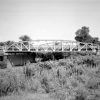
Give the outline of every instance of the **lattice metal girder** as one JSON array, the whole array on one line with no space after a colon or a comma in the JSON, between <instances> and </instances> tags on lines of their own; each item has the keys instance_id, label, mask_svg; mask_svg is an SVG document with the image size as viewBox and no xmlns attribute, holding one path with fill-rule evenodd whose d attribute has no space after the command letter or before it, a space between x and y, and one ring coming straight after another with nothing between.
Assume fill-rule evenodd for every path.
<instances>
[{"instance_id":1,"label":"lattice metal girder","mask_svg":"<svg viewBox=\"0 0 100 100\"><path fill-rule=\"evenodd\" d=\"M10 46L6 46L6 45L1 47L1 49L5 52L9 51L9 49L12 49L12 51L16 49L16 50L24 52L22 51L25 50L32 52L30 51L34 51L39 52L39 49L41 46L44 51L45 52L52 51L50 52L54 51L58 52L61 51L66 51L66 53L68 48L69 50L67 51L73 51L74 49L78 49L75 51L83 51L81 50L85 48L87 51L88 48L95 49L93 48L98 49L100 48L99 45L97 45L95 46L94 44L90 43L85 43L73 41L63 40L36 40L32 41L25 41L15 42L11 45ZM58 48L58 51L57 50Z\"/></svg>"},{"instance_id":2,"label":"lattice metal girder","mask_svg":"<svg viewBox=\"0 0 100 100\"><path fill-rule=\"evenodd\" d=\"M8 46L6 46L5 51L9 51L7 50L12 49L13 50L15 48L19 50L20 50L20 47L17 42L14 42L12 45Z\"/></svg>"}]
</instances>

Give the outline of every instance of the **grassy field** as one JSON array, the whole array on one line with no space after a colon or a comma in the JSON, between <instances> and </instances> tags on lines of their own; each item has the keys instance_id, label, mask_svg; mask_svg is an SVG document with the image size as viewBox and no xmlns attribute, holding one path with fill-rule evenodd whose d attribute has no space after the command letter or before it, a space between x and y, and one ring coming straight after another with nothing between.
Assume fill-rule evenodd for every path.
<instances>
[{"instance_id":1,"label":"grassy field","mask_svg":"<svg viewBox=\"0 0 100 100\"><path fill-rule=\"evenodd\" d=\"M36 63L32 63L25 66L9 68L5 69L0 69L0 100L100 100L100 57L95 55L87 55L83 56L79 55L81 56L72 56L66 59L62 59L53 61L40 62Z\"/></svg>"}]
</instances>

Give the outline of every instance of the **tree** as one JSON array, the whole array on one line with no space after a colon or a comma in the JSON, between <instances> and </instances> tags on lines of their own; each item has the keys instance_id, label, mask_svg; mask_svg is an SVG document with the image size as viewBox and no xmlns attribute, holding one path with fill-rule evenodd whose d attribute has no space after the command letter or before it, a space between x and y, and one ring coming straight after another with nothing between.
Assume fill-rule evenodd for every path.
<instances>
[{"instance_id":1,"label":"tree","mask_svg":"<svg viewBox=\"0 0 100 100\"><path fill-rule=\"evenodd\" d=\"M91 36L89 34L89 28L84 26L85 27L81 27L83 28L77 30L75 34L76 34L75 40L81 42L86 42L91 41Z\"/></svg>"},{"instance_id":2,"label":"tree","mask_svg":"<svg viewBox=\"0 0 100 100\"><path fill-rule=\"evenodd\" d=\"M82 28L77 30L75 33L76 35L75 40L79 42L93 43L96 44L100 43L98 37L92 37L89 33L89 27L83 26Z\"/></svg>"},{"instance_id":3,"label":"tree","mask_svg":"<svg viewBox=\"0 0 100 100\"><path fill-rule=\"evenodd\" d=\"M94 37L92 42L95 43L99 43L99 38L98 37Z\"/></svg>"},{"instance_id":4,"label":"tree","mask_svg":"<svg viewBox=\"0 0 100 100\"><path fill-rule=\"evenodd\" d=\"M21 36L18 38L23 41L31 41L32 40L29 36L25 35Z\"/></svg>"},{"instance_id":5,"label":"tree","mask_svg":"<svg viewBox=\"0 0 100 100\"><path fill-rule=\"evenodd\" d=\"M0 42L0 46L4 46L6 44L4 42Z\"/></svg>"}]
</instances>

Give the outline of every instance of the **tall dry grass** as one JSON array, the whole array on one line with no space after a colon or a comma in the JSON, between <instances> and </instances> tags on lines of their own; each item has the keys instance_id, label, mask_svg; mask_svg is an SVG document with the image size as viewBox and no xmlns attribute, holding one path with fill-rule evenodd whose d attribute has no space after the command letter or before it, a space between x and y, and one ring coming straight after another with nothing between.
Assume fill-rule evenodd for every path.
<instances>
[{"instance_id":1,"label":"tall dry grass","mask_svg":"<svg viewBox=\"0 0 100 100\"><path fill-rule=\"evenodd\" d=\"M37 62L39 63L30 64L21 68L14 68L2 70L0 70L0 96L4 96L14 94L20 94L24 92L39 93L45 93L49 94L51 98L54 98L58 100L90 100L91 95L97 98L99 97L100 89L100 83L99 74L97 74L97 72L100 68L99 67L98 58L95 56L90 56L92 57L86 56L80 56L74 57L76 56L66 59L62 59L55 61ZM95 75L98 75L98 77L93 76ZM92 71L93 74L89 73ZM89 70L89 71L87 70L88 68Z\"/></svg>"}]
</instances>

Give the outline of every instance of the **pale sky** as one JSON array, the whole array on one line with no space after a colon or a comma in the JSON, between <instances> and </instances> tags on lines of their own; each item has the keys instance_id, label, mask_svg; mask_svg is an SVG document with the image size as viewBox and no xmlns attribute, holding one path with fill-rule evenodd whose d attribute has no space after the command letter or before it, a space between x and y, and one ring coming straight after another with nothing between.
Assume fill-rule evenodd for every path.
<instances>
[{"instance_id":1,"label":"pale sky","mask_svg":"<svg viewBox=\"0 0 100 100\"><path fill-rule=\"evenodd\" d=\"M100 39L100 0L0 0L0 41L5 41L10 40L19 41L19 37L24 34L30 36L33 40L42 39L42 40L47 39L47 40L54 39L74 40L75 34L76 31L83 26L88 26L90 29L90 33L92 36L99 37Z\"/></svg>"}]
</instances>

